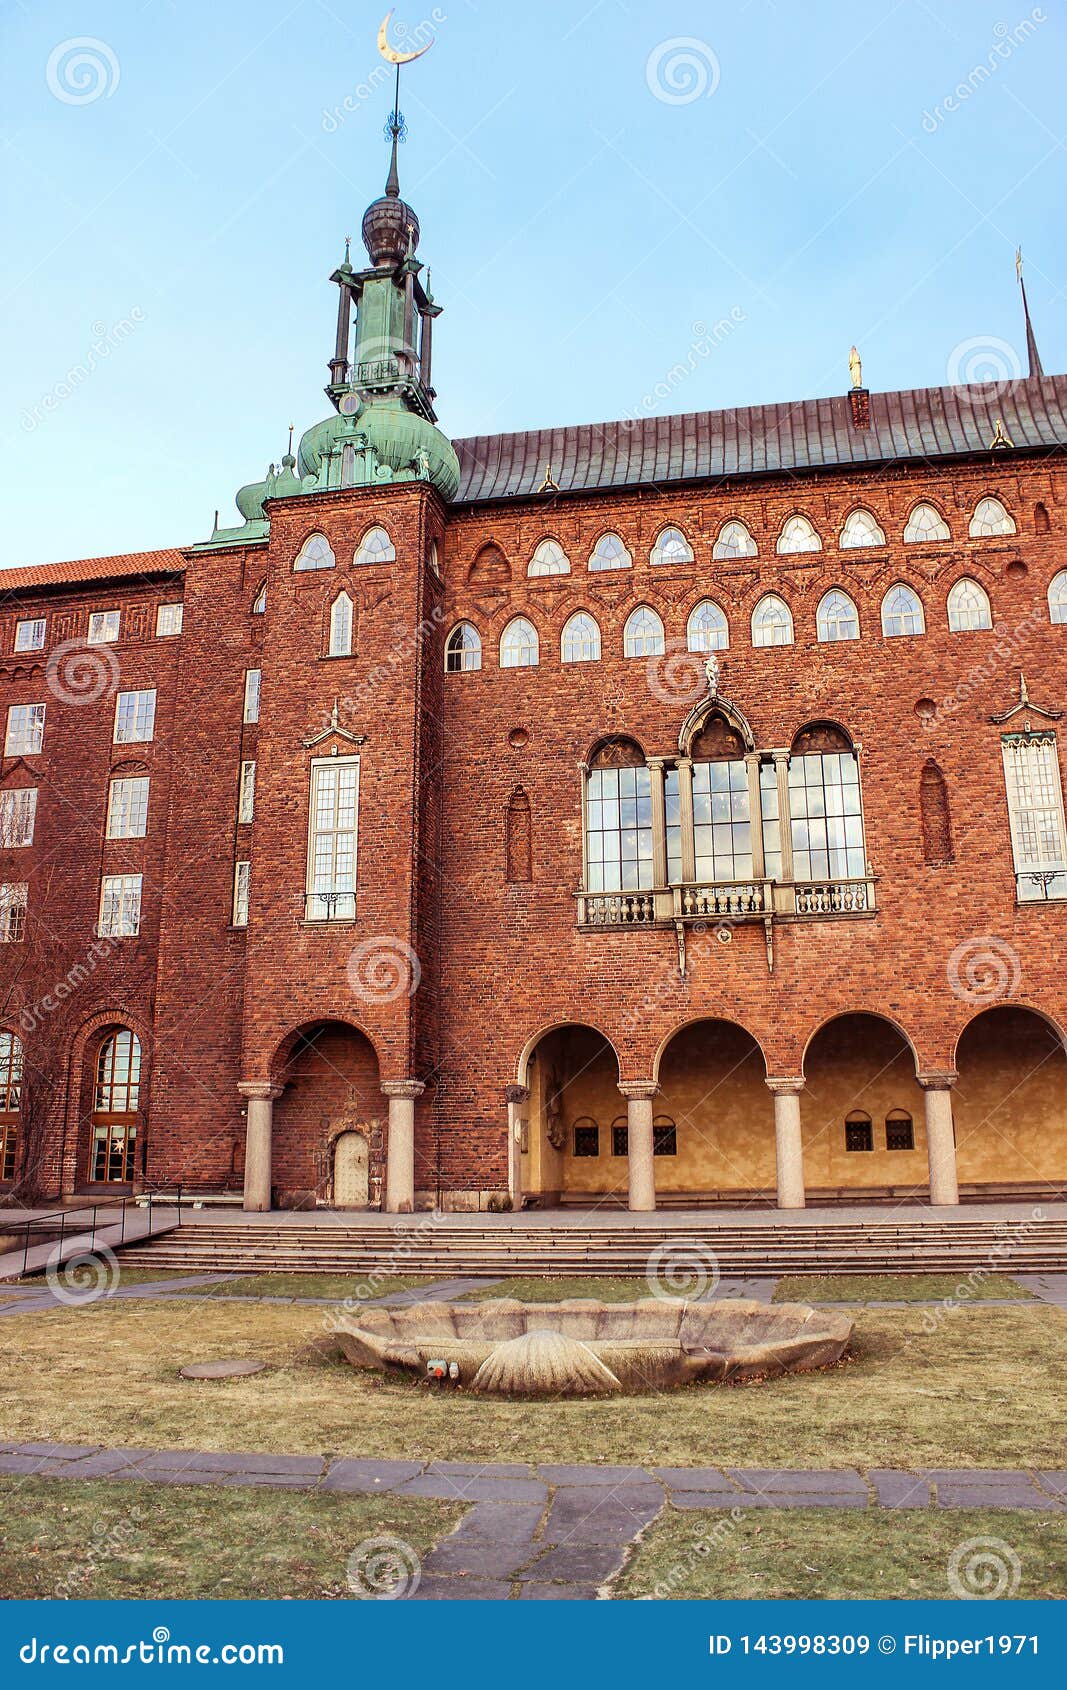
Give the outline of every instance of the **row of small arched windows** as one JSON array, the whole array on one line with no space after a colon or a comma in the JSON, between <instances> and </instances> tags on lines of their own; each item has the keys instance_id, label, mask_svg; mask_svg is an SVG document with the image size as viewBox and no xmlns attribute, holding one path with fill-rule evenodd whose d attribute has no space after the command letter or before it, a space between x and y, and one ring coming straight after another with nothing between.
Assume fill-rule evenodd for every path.
<instances>
[{"instance_id":1,"label":"row of small arched windows","mask_svg":"<svg viewBox=\"0 0 1067 1690\"><path fill-rule=\"evenodd\" d=\"M882 635L887 638L920 635L926 631L924 603L907 583L897 582L887 590L881 605ZM981 584L969 576L956 581L947 597L948 627L955 633L992 628L990 599ZM859 611L853 599L839 587L825 592L816 610L817 639L822 643L860 639ZM794 643L794 621L789 605L776 593L766 593L751 612L752 644L760 648ZM724 611L707 597L695 606L688 617L686 644L691 652L708 652L727 649L730 631ZM624 656L634 658L664 655L666 642L663 621L652 607L642 604L631 613L624 626ZM601 630L589 611L577 611L568 619L562 631L560 654L563 663L595 662L601 658ZM535 666L540 660L539 632L526 615L516 615L506 625L499 640L501 668ZM446 669L450 672L474 671L482 667L482 642L475 626L463 621L452 630L446 643ZM1048 595L1051 622L1067 625L1067 571L1061 571L1050 585Z\"/></svg>"}]
</instances>

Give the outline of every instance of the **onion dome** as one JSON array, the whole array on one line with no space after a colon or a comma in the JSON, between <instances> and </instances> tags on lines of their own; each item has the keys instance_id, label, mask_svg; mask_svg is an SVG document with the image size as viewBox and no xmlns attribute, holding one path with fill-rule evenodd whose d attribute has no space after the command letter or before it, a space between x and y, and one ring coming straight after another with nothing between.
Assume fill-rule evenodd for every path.
<instances>
[{"instance_id":1,"label":"onion dome","mask_svg":"<svg viewBox=\"0 0 1067 1690\"><path fill-rule=\"evenodd\" d=\"M378 266L399 264L409 252L417 248L420 232L418 219L413 209L400 198L397 158L397 143L401 128L395 121L392 126L392 147L390 168L384 194L367 208L362 221L362 237L372 264Z\"/></svg>"}]
</instances>

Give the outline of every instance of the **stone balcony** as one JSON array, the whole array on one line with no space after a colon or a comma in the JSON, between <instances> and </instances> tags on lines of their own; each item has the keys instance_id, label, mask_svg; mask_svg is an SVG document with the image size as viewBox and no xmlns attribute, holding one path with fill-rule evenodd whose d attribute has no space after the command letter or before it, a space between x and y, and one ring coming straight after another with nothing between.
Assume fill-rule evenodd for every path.
<instances>
[{"instance_id":1,"label":"stone balcony","mask_svg":"<svg viewBox=\"0 0 1067 1690\"><path fill-rule=\"evenodd\" d=\"M679 924L732 924L740 922L872 915L876 912L875 876L784 883L766 879L723 882L690 882L644 891L577 893L578 927L584 930L638 927L675 927Z\"/></svg>"}]
</instances>

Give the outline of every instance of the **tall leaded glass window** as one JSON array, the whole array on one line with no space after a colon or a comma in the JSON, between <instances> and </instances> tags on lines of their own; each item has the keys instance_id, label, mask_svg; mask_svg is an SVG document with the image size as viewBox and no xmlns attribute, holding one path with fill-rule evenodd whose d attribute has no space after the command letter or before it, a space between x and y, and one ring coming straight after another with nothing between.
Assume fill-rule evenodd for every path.
<instances>
[{"instance_id":1,"label":"tall leaded glass window","mask_svg":"<svg viewBox=\"0 0 1067 1690\"><path fill-rule=\"evenodd\" d=\"M747 768L743 760L696 762L692 767L696 880L702 882L746 880L752 876L751 821Z\"/></svg>"},{"instance_id":2,"label":"tall leaded glass window","mask_svg":"<svg viewBox=\"0 0 1067 1690\"><path fill-rule=\"evenodd\" d=\"M649 771L645 766L593 767L586 780L586 847L588 892L648 890L653 884L652 807Z\"/></svg>"},{"instance_id":3,"label":"tall leaded glass window","mask_svg":"<svg viewBox=\"0 0 1067 1690\"><path fill-rule=\"evenodd\" d=\"M866 870L858 765L853 752L814 752L790 758L789 793L795 879L799 881L832 878L863 878Z\"/></svg>"},{"instance_id":4,"label":"tall leaded glass window","mask_svg":"<svg viewBox=\"0 0 1067 1690\"><path fill-rule=\"evenodd\" d=\"M308 862L306 896L307 920L352 919L355 915L355 888L359 763L359 757L316 759L312 765Z\"/></svg>"},{"instance_id":5,"label":"tall leaded glass window","mask_svg":"<svg viewBox=\"0 0 1067 1690\"><path fill-rule=\"evenodd\" d=\"M765 762L760 764L760 794L764 855L764 871L767 878L774 880L781 879L782 867L781 826L777 771L774 762Z\"/></svg>"},{"instance_id":6,"label":"tall leaded glass window","mask_svg":"<svg viewBox=\"0 0 1067 1690\"><path fill-rule=\"evenodd\" d=\"M1065 843L1064 815L1056 737L1050 733L1005 736L1002 743L1014 860L1020 902L1067 897L1067 847Z\"/></svg>"}]
</instances>

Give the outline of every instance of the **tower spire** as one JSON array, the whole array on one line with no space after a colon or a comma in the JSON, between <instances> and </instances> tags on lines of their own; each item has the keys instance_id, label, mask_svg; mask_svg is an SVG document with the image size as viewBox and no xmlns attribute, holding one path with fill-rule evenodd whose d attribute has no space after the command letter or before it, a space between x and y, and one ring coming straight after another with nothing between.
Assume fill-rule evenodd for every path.
<instances>
[{"instance_id":1,"label":"tower spire","mask_svg":"<svg viewBox=\"0 0 1067 1690\"><path fill-rule=\"evenodd\" d=\"M391 137L391 153L390 166L385 189L386 196L399 199L398 154L398 142L404 138L405 128L399 104L400 66L398 62L395 69L394 106L386 126L386 134Z\"/></svg>"},{"instance_id":2,"label":"tower spire","mask_svg":"<svg viewBox=\"0 0 1067 1690\"><path fill-rule=\"evenodd\" d=\"M1016 273L1022 296L1028 363L1028 379L1041 379L1044 375L1043 368L1030 315L1023 274L1023 263L1021 247L1016 249Z\"/></svg>"}]
</instances>

